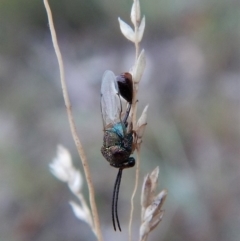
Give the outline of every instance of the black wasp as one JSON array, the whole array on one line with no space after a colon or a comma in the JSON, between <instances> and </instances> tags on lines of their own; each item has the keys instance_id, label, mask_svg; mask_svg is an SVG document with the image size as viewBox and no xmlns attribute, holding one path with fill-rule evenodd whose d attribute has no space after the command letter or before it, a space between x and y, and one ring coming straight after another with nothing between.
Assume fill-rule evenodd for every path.
<instances>
[{"instance_id":1,"label":"black wasp","mask_svg":"<svg viewBox=\"0 0 240 241\"><path fill-rule=\"evenodd\" d=\"M135 164L135 159L131 156L133 149L133 137L132 124L128 123L128 119L131 108L133 95L133 88L132 77L130 73L124 73L119 76L115 76L112 71L107 70L104 74L102 79L101 92L101 110L102 114L104 135L103 140L103 144L101 151L106 160L114 167L119 169L114 186L112 202L112 220L114 229L116 232L115 217L120 231L121 229L118 217L117 205L118 201L118 197L123 169L133 167ZM120 94L128 103L125 113L123 113L122 106L122 102L120 98Z\"/></svg>"}]
</instances>

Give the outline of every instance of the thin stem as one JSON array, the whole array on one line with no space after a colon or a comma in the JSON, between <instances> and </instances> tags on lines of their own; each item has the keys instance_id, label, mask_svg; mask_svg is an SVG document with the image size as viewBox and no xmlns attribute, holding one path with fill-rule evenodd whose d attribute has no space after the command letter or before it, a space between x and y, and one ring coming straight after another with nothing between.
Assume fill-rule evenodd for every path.
<instances>
[{"instance_id":1,"label":"thin stem","mask_svg":"<svg viewBox=\"0 0 240 241\"><path fill-rule=\"evenodd\" d=\"M133 192L131 198L131 208L130 212L129 227L129 241L133 240L132 239L132 222L133 218L134 204L134 198L137 190L139 179L140 163L140 152L137 148L137 155L136 166L135 183Z\"/></svg>"},{"instance_id":2,"label":"thin stem","mask_svg":"<svg viewBox=\"0 0 240 241\"><path fill-rule=\"evenodd\" d=\"M147 233L140 241L147 241L148 235Z\"/></svg>"},{"instance_id":3,"label":"thin stem","mask_svg":"<svg viewBox=\"0 0 240 241\"><path fill-rule=\"evenodd\" d=\"M81 195L83 194L79 192L74 194L76 195L76 196L79 200L82 206L83 210L85 210L85 211L88 215L88 222L92 229L94 230L92 216L91 217L91 213L90 211L83 195Z\"/></svg>"},{"instance_id":4,"label":"thin stem","mask_svg":"<svg viewBox=\"0 0 240 241\"><path fill-rule=\"evenodd\" d=\"M44 0L44 6L45 6L48 18L50 30L54 48L57 58L59 66L61 83L64 100L66 107L69 123L72 135L80 157L83 167L88 187L89 193L90 204L92 212L92 214L94 222L94 230L99 241L103 241L102 236L98 214L96 205L95 198L94 190L91 177L89 168L86 156L80 140L77 134L76 126L74 120L72 113L71 105L68 94L65 78L64 70L64 66L60 50L58 44L57 38L53 22L51 10L49 4L47 0Z\"/></svg>"},{"instance_id":5,"label":"thin stem","mask_svg":"<svg viewBox=\"0 0 240 241\"><path fill-rule=\"evenodd\" d=\"M139 45L138 41L135 41L135 46L136 52L135 63L137 63L137 61L139 54ZM135 30L136 32L136 28L135 26ZM137 33L136 34L137 36Z\"/></svg>"},{"instance_id":6,"label":"thin stem","mask_svg":"<svg viewBox=\"0 0 240 241\"><path fill-rule=\"evenodd\" d=\"M135 1L136 0L132 0L135 2L135 17L136 17L134 26L135 36L135 65L136 67L138 56L139 58L139 48L138 33L139 23L137 19L137 5ZM137 103L138 83L135 83L135 80L133 80L134 82L133 99L133 106L132 115L133 129L136 130L136 126L137 120L136 122L137 107Z\"/></svg>"},{"instance_id":7,"label":"thin stem","mask_svg":"<svg viewBox=\"0 0 240 241\"><path fill-rule=\"evenodd\" d=\"M132 226L134 207L134 199L137 189L139 180L139 176L140 156L140 149L137 149L136 171L135 176L135 184L133 192L131 198L131 206L129 224L129 241L133 240L132 239ZM136 115L137 117L137 106L138 98L137 100L138 88L138 83L135 83L134 81L133 99L132 110L132 116L133 130L136 130L137 120ZM136 53L135 58L135 65L137 64L137 60L139 56L139 49L138 34L138 30L139 24L137 21L137 14L135 14L136 18L136 24L134 25L135 35L135 49ZM137 5L135 2L135 13L137 13ZM133 0L134 2L136 1L134 0Z\"/></svg>"},{"instance_id":8,"label":"thin stem","mask_svg":"<svg viewBox=\"0 0 240 241\"><path fill-rule=\"evenodd\" d=\"M131 207L129 225L129 241L131 241L132 237L132 223L134 207L134 198L137 190L139 177L139 173L140 155L139 150L137 150L136 172L134 191L133 191L131 199ZM133 130L136 130L136 126L137 120L136 121L137 108L137 104L138 100L137 99L138 87L138 83L134 83L133 99L132 112L132 116ZM136 53L135 58L135 65L136 65L139 54L139 47L138 36L138 31L139 23L137 23L137 14L135 14L136 18L136 24L134 25L135 35L135 49ZM137 13L137 4L135 4L135 13Z\"/></svg>"},{"instance_id":9,"label":"thin stem","mask_svg":"<svg viewBox=\"0 0 240 241\"><path fill-rule=\"evenodd\" d=\"M135 63L136 65L139 54L139 43L137 39L138 39L138 30L139 24L137 20L137 11L138 13L137 9L137 5L135 1L136 0L132 0L135 2L135 11L136 15L135 13L136 19L136 25L134 25L135 35L135 46L136 52Z\"/></svg>"},{"instance_id":10,"label":"thin stem","mask_svg":"<svg viewBox=\"0 0 240 241\"><path fill-rule=\"evenodd\" d=\"M132 111L131 118L133 125L133 130L136 131L137 117L136 119L137 109L137 101L138 103L137 95L138 91L137 87L138 89L138 84L134 84L133 96Z\"/></svg>"}]
</instances>

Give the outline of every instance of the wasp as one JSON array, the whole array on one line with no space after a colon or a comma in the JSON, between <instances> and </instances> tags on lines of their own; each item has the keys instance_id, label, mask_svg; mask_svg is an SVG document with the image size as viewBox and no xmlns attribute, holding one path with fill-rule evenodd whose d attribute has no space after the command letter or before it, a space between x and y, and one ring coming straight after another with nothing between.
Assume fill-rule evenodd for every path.
<instances>
[{"instance_id":1,"label":"wasp","mask_svg":"<svg viewBox=\"0 0 240 241\"><path fill-rule=\"evenodd\" d=\"M107 69L104 74L102 79L101 90L101 108L103 123L103 128L104 134L103 141L103 145L101 149L101 152L104 157L109 163L112 166L119 169L115 182L114 187L112 201L112 220L114 229L116 232L116 228L115 219L116 219L119 230L121 231L120 222L119 222L117 206L118 206L118 195L119 193L123 169L130 168L135 165L135 159L129 156L133 153L133 136L132 123L129 123L128 120L131 108L133 96L133 88L132 77L130 73L124 73L119 76L115 76L113 72ZM125 111L123 111L121 97L127 101L127 107Z\"/></svg>"}]
</instances>

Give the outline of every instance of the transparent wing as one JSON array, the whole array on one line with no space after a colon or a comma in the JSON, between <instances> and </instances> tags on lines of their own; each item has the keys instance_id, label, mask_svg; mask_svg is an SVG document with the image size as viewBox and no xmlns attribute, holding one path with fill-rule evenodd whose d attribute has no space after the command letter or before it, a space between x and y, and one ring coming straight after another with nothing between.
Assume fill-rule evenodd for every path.
<instances>
[{"instance_id":1,"label":"transparent wing","mask_svg":"<svg viewBox=\"0 0 240 241\"><path fill-rule=\"evenodd\" d=\"M120 122L121 110L121 104L120 100L118 87L117 85L116 78L113 72L109 70L105 71L102 79L101 90L101 107L102 115L103 119L104 129L107 127L112 126L117 123Z\"/></svg>"}]
</instances>

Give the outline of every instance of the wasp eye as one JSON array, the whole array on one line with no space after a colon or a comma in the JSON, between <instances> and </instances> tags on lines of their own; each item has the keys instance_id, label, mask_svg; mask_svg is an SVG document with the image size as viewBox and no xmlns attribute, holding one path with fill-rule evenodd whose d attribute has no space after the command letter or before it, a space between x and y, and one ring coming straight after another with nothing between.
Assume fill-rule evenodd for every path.
<instances>
[{"instance_id":1,"label":"wasp eye","mask_svg":"<svg viewBox=\"0 0 240 241\"><path fill-rule=\"evenodd\" d=\"M129 73L124 73L119 76L116 77L118 85L120 95L128 102L131 104L132 104L133 92L133 88L132 75Z\"/></svg>"}]
</instances>

